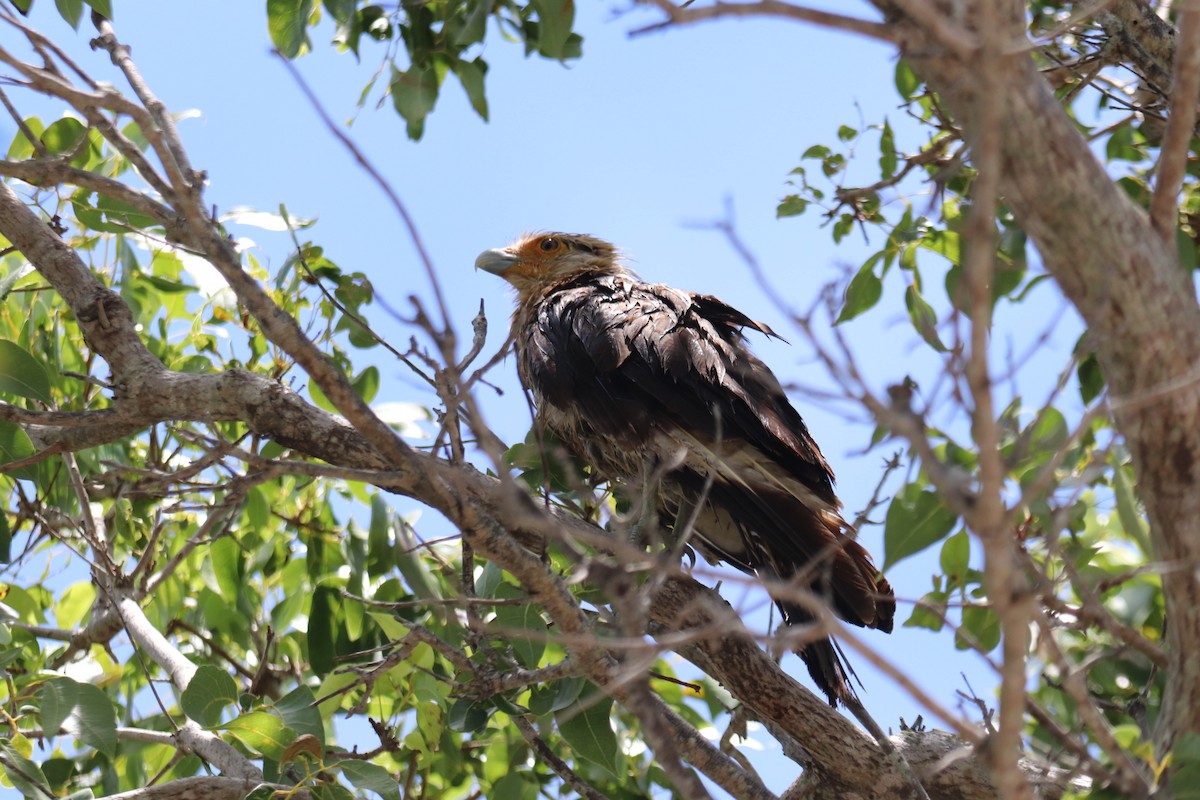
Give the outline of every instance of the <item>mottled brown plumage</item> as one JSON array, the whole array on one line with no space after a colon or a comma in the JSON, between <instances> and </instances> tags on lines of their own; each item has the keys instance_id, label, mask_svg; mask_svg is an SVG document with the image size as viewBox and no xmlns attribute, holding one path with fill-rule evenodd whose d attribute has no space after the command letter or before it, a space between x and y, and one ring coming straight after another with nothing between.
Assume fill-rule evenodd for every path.
<instances>
[{"instance_id":1,"label":"mottled brown plumage","mask_svg":"<svg viewBox=\"0 0 1200 800\"><path fill-rule=\"evenodd\" d=\"M895 606L892 591L839 512L832 471L771 370L748 350L741 332L746 327L772 336L770 329L715 298L639 281L620 264L615 247L591 236L553 233L525 236L511 246L481 254L475 266L505 277L518 292L513 328L520 380L533 396L539 422L608 479L636 485L648 466L669 466L657 499L665 520L698 506L693 541L703 553L769 579L797 582L825 599L836 614L851 624L891 631ZM853 698L848 668L832 640L821 638L798 649L814 680L832 703ZM775 598L787 625L810 623L814 615L802 603Z\"/></svg>"}]
</instances>

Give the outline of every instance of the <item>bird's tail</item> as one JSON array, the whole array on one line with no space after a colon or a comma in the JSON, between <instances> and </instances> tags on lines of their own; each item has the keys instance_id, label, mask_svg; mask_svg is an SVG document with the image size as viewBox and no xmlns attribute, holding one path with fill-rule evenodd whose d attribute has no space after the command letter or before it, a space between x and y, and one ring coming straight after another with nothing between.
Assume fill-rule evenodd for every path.
<instances>
[{"instance_id":1,"label":"bird's tail","mask_svg":"<svg viewBox=\"0 0 1200 800\"><path fill-rule=\"evenodd\" d=\"M806 605L776 597L776 604L791 635L799 638L800 642L793 645L793 650L804 662L814 683L826 696L831 706L836 708L839 700L847 704L856 703L858 698L851 683L861 683L836 641L826 636L819 636L814 629L813 638L804 638L804 626L815 626L816 617L811 608Z\"/></svg>"},{"instance_id":2,"label":"bird's tail","mask_svg":"<svg viewBox=\"0 0 1200 800\"><path fill-rule=\"evenodd\" d=\"M861 683L835 640L828 638L822 638L798 647L795 651L804 662L814 683L826 696L830 705L836 708L839 701L848 704L857 703L857 696L851 683Z\"/></svg>"}]
</instances>

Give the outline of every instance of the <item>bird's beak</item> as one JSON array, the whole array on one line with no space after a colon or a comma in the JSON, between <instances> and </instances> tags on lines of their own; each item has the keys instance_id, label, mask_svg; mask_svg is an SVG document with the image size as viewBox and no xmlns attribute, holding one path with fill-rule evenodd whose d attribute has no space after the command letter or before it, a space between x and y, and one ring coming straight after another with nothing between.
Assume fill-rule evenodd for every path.
<instances>
[{"instance_id":1,"label":"bird's beak","mask_svg":"<svg viewBox=\"0 0 1200 800\"><path fill-rule=\"evenodd\" d=\"M493 274L500 275L520 261L519 257L508 251L501 249L490 249L480 254L477 258L475 264L476 269L483 270Z\"/></svg>"}]
</instances>

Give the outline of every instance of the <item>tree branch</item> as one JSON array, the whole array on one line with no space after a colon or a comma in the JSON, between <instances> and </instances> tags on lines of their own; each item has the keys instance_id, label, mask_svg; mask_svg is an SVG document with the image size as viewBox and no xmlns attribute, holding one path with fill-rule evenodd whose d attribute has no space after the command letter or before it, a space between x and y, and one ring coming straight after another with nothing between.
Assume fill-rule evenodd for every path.
<instances>
[{"instance_id":1,"label":"tree branch","mask_svg":"<svg viewBox=\"0 0 1200 800\"><path fill-rule=\"evenodd\" d=\"M1181 46L1177 51L1170 94L1170 111L1159 155L1156 182L1150 205L1150 220L1153 227L1169 242L1173 242L1179 214L1178 197L1186 174L1190 143L1194 135L1198 101L1200 97L1200 9L1195 2L1184 2L1179 11L1180 25L1179 38Z\"/></svg>"}]
</instances>

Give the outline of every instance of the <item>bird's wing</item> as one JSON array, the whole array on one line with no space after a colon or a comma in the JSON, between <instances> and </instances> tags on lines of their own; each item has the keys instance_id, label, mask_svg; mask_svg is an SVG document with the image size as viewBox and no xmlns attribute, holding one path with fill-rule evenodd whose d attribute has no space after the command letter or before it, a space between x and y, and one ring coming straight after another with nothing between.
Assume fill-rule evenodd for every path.
<instances>
[{"instance_id":1,"label":"bird's wing","mask_svg":"<svg viewBox=\"0 0 1200 800\"><path fill-rule=\"evenodd\" d=\"M599 432L619 436L646 436L652 422L661 428L674 428L708 445L746 443L762 454L781 478L798 482L822 502L836 509L832 471L774 375L743 343L740 328L749 327L771 334L771 330L717 299L637 281L627 276L590 277L574 280L547 295L522 335L526 336L525 378L546 401L561 409L574 409Z\"/></svg>"},{"instance_id":2,"label":"bird's wing","mask_svg":"<svg viewBox=\"0 0 1200 800\"><path fill-rule=\"evenodd\" d=\"M555 431L571 448L616 476L628 479L637 473L626 453L646 451L648 443L667 438L694 455L669 476L687 498L700 498L708 477L714 477L695 531L723 558L740 568L799 583L827 597L839 616L855 624L890 630L894 608L886 581L879 577L866 551L847 534L849 527L839 516L831 469L773 373L745 347L740 329L748 327L770 334L770 329L715 298L644 283L625 275L578 276L546 293L523 331L522 377L539 398L540 414L558 421ZM845 671L836 669L827 642L801 650L819 684L832 696L843 692ZM789 624L813 619L807 606L781 599L779 604Z\"/></svg>"}]
</instances>

